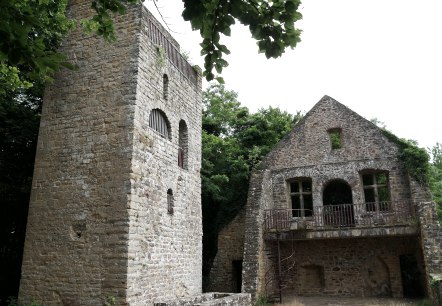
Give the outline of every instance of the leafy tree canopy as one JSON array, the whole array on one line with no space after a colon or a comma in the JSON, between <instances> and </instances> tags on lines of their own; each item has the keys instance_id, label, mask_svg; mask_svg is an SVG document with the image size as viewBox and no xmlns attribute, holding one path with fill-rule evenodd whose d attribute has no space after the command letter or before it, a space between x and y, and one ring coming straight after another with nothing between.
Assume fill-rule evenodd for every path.
<instances>
[{"instance_id":1,"label":"leafy tree canopy","mask_svg":"<svg viewBox=\"0 0 442 306\"><path fill-rule=\"evenodd\" d=\"M62 39L74 25L74 21L68 19L65 14L68 0L1 0L0 5L0 92L30 87L34 81L40 80L47 81L61 65L70 66L63 55L56 51ZM204 74L207 80L212 80L215 76L213 70L220 73L228 64L222 55L230 53L229 49L221 43L221 35L230 36L231 26L237 21L249 27L253 38L257 39L259 51L264 53L268 58L280 56L288 46L294 48L300 40L300 30L295 28L294 23L303 17L298 11L300 0L234 0L184 0L183 18L191 22L193 29L199 30L202 38L201 49L201 54L205 55ZM114 14L123 14L129 4L142 2L140 0L91 0L91 7L96 13L88 20L80 21L86 32L99 34L109 41L115 40L113 18Z\"/></svg>"},{"instance_id":2,"label":"leafy tree canopy","mask_svg":"<svg viewBox=\"0 0 442 306\"><path fill-rule=\"evenodd\" d=\"M64 56L56 51L56 49L73 24L65 15L67 0L1 0L0 5L0 93L31 87L35 81L47 81L54 72L59 69L60 65L67 65Z\"/></svg>"},{"instance_id":3,"label":"leafy tree canopy","mask_svg":"<svg viewBox=\"0 0 442 306\"><path fill-rule=\"evenodd\" d=\"M250 175L252 171L281 138L287 134L301 117L300 113L294 116L277 108L264 108L252 113L238 101L237 93L226 89L223 85L218 84L209 86L203 94L203 102L202 167L201 173L202 185L203 229L204 233L203 242L203 253L204 261L203 272L206 276L216 252L217 242L217 235L220 229L231 221L246 203Z\"/></svg>"},{"instance_id":4,"label":"leafy tree canopy","mask_svg":"<svg viewBox=\"0 0 442 306\"><path fill-rule=\"evenodd\" d=\"M215 67L216 72L221 73L222 69L229 64L222 58L223 54L230 54L229 48L221 43L221 35L230 36L231 30L231 26L237 21L249 27L252 37L257 40L259 52L265 53L266 58L275 58L281 56L287 47L294 48L300 40L300 30L295 28L295 22L301 19L302 15L298 10L300 4L300 0L238 0L234 1L226 0L183 0L185 8L182 15L184 19L190 21L194 30L199 30L203 40L201 44L201 54L205 56L204 71L203 75L210 81L215 77L213 70Z\"/></svg>"}]
</instances>

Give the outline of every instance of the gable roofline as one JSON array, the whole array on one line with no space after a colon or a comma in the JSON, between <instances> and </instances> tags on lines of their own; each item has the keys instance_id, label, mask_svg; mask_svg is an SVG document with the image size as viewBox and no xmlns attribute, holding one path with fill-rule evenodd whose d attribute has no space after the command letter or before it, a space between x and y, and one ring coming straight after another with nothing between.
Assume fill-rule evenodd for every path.
<instances>
[{"instance_id":1,"label":"gable roofline","mask_svg":"<svg viewBox=\"0 0 442 306\"><path fill-rule=\"evenodd\" d=\"M325 104L333 104L340 108L344 109L346 112L351 114L361 120L365 122L373 127L378 131L382 138L395 147L399 148L397 143L396 143L386 136L383 130L375 124L360 115L345 105L336 100L328 95L324 95L303 117L300 121L297 122L290 132L287 133L275 146L262 160L260 165L259 165L258 169L264 169L268 168L268 164L273 160L273 155L281 149L292 136L292 135L296 133L303 127L305 123L311 115L311 114L315 113L316 109L320 107Z\"/></svg>"}]
</instances>

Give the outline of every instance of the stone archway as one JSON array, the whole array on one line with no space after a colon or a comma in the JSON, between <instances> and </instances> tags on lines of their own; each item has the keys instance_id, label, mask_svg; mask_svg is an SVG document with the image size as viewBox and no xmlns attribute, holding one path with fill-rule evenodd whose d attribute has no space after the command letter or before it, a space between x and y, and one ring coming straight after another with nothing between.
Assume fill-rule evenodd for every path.
<instances>
[{"instance_id":1,"label":"stone archway","mask_svg":"<svg viewBox=\"0 0 442 306\"><path fill-rule=\"evenodd\" d=\"M354 215L352 191L350 185L343 180L336 179L327 183L323 191L323 207L324 221L325 225L342 226L353 226L355 222L354 221Z\"/></svg>"}]
</instances>

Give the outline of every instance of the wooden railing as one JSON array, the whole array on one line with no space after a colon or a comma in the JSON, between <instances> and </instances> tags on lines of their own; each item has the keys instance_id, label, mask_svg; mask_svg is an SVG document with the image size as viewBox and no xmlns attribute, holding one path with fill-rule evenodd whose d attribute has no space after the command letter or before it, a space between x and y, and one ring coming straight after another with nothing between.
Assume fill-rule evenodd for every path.
<instances>
[{"instance_id":1,"label":"wooden railing","mask_svg":"<svg viewBox=\"0 0 442 306\"><path fill-rule=\"evenodd\" d=\"M265 211L264 222L264 226L265 230L316 229L336 228L359 227L376 227L411 224L415 219L415 212L411 201L396 201L394 202L364 203L360 204L351 204L329 205L314 207L313 210L289 209L270 209Z\"/></svg>"}]
</instances>

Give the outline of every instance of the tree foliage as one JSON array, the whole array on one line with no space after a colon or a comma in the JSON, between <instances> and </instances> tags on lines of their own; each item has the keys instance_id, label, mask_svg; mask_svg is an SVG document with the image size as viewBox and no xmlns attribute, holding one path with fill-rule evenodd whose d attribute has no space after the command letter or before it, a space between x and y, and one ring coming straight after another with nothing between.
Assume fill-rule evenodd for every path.
<instances>
[{"instance_id":1,"label":"tree foliage","mask_svg":"<svg viewBox=\"0 0 442 306\"><path fill-rule=\"evenodd\" d=\"M34 81L49 81L54 72L62 66L73 67L66 60L64 55L56 51L63 38L74 25L75 21L69 20L66 16L67 0L1 0L0 5L0 92L30 87ZM201 54L205 56L204 75L208 81L215 77L214 70L220 73L228 64L222 55L230 53L229 48L221 43L221 35L229 36L233 25L236 20L249 27L253 38L257 40L259 51L265 53L267 58L280 56L288 46L292 48L300 41L300 31L293 26L302 16L298 11L300 0L235 0L184 0L183 18L191 22L193 29L199 30L202 38ZM99 34L107 41L115 41L115 32L113 22L114 14L124 14L128 5L143 2L139 0L92 0L91 7L96 13L89 19L80 21L86 32Z\"/></svg>"},{"instance_id":2,"label":"tree foliage","mask_svg":"<svg viewBox=\"0 0 442 306\"><path fill-rule=\"evenodd\" d=\"M201 44L201 55L205 56L204 75L210 82L214 77L213 68L219 73L229 64L223 58L223 54L229 54L230 52L226 45L221 44L221 35L230 36L232 26L236 20L249 27L252 37L257 40L259 52L265 53L266 58L275 58L281 56L287 47L294 48L300 40L300 30L295 28L295 22L303 18L298 9L300 4L300 0L238 0L234 1L226 0L184 0L184 9L183 14L184 19L190 21L194 30L199 30L203 40Z\"/></svg>"},{"instance_id":3,"label":"tree foliage","mask_svg":"<svg viewBox=\"0 0 442 306\"><path fill-rule=\"evenodd\" d=\"M294 116L277 108L260 109L256 113L252 113L245 107L241 106L236 93L228 90L221 84L210 86L203 94L202 171L201 169L202 187L203 225L204 236L203 240L204 250L203 254L204 260L203 273L207 276L213 259L216 254L217 240L217 235L220 229L232 220L246 203L249 180L251 172L280 139L290 131L293 126L301 117L299 113Z\"/></svg>"},{"instance_id":4,"label":"tree foliage","mask_svg":"<svg viewBox=\"0 0 442 306\"><path fill-rule=\"evenodd\" d=\"M436 202L438 214L440 221L442 221L442 143L437 143L429 152L431 156L432 161L429 168L429 184L433 199Z\"/></svg>"},{"instance_id":5,"label":"tree foliage","mask_svg":"<svg viewBox=\"0 0 442 306\"><path fill-rule=\"evenodd\" d=\"M21 257L25 234L28 206L32 180L36 144L37 140L41 106L41 98L43 86L41 83L35 83L34 87L13 92L9 91L0 94L0 200L0 238L3 254L0 263L0 292L0 300L4 300L9 296L16 296L20 279Z\"/></svg>"},{"instance_id":6,"label":"tree foliage","mask_svg":"<svg viewBox=\"0 0 442 306\"><path fill-rule=\"evenodd\" d=\"M50 79L51 75L62 65L68 65L63 55L56 51L56 49L73 24L65 15L67 0L1 0L0 5L0 93L17 90L21 88L29 88L33 82L44 82Z\"/></svg>"}]
</instances>

